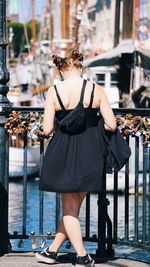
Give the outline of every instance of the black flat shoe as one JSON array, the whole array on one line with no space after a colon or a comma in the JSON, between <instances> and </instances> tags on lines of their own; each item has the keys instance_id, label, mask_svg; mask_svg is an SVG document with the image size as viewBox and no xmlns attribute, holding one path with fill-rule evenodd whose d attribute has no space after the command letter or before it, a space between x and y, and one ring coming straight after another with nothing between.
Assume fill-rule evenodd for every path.
<instances>
[{"instance_id":1,"label":"black flat shoe","mask_svg":"<svg viewBox=\"0 0 150 267\"><path fill-rule=\"evenodd\" d=\"M93 259L91 258L89 254L84 255L86 256L77 256L76 261L76 262L75 266L78 267L82 267L80 266L85 267L94 267L95 266L94 262L95 263Z\"/></svg>"},{"instance_id":2,"label":"black flat shoe","mask_svg":"<svg viewBox=\"0 0 150 267\"><path fill-rule=\"evenodd\" d=\"M36 252L35 255L35 256L39 261L52 264L56 263L57 255L57 253L56 252L52 252L48 250L50 249L46 248L44 250L40 252Z\"/></svg>"}]
</instances>

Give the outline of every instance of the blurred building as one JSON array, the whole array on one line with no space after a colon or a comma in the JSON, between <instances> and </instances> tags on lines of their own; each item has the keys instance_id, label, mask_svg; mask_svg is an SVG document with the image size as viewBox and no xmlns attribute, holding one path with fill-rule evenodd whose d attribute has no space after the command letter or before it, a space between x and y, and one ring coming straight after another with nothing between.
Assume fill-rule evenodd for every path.
<instances>
[{"instance_id":1,"label":"blurred building","mask_svg":"<svg viewBox=\"0 0 150 267\"><path fill-rule=\"evenodd\" d=\"M139 49L143 51L150 51L150 0L133 0L129 1L125 0L88 0L86 1L79 1L85 3L83 14L84 17L84 12L86 9L87 15L87 19L81 19L79 34L81 47L89 48L97 53L99 53L110 50L115 46L122 40L130 39L134 41L135 39L135 46ZM85 30L88 24L90 24L91 29ZM116 44L116 38L118 39Z\"/></svg>"},{"instance_id":2,"label":"blurred building","mask_svg":"<svg viewBox=\"0 0 150 267\"><path fill-rule=\"evenodd\" d=\"M52 13L50 11L50 1L48 0L44 5L41 20L41 39L44 40L50 39L51 32L50 25L50 16L52 15L52 19L53 31L52 36L53 34L53 39L57 39L61 38L61 7L60 9L61 0L51 0L52 4Z\"/></svg>"},{"instance_id":3,"label":"blurred building","mask_svg":"<svg viewBox=\"0 0 150 267\"><path fill-rule=\"evenodd\" d=\"M88 0L86 1L79 1L81 2L79 3L84 2L84 7L79 29L79 38L80 48L84 53L88 55L88 50L90 54L91 53L89 56L94 56L94 54L102 53L102 52L110 50L114 47L114 42L115 20L115 10L116 0Z\"/></svg>"},{"instance_id":4,"label":"blurred building","mask_svg":"<svg viewBox=\"0 0 150 267\"><path fill-rule=\"evenodd\" d=\"M134 38L139 42L137 43L140 49L146 51L150 51L150 1L148 0L134 0Z\"/></svg>"},{"instance_id":5,"label":"blurred building","mask_svg":"<svg viewBox=\"0 0 150 267\"><path fill-rule=\"evenodd\" d=\"M100 1L94 0L88 0L87 2L88 14L88 18L92 28L91 35L91 39L92 47L95 49L100 49L103 51L109 50L113 48L114 40L114 36L115 10L115 0Z\"/></svg>"}]
</instances>

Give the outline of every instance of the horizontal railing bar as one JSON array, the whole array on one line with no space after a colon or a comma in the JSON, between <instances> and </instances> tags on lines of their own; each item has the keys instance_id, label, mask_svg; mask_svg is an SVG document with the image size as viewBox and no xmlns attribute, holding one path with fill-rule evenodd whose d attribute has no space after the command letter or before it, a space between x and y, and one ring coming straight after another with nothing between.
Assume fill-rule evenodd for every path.
<instances>
[{"instance_id":1,"label":"horizontal railing bar","mask_svg":"<svg viewBox=\"0 0 150 267\"><path fill-rule=\"evenodd\" d=\"M25 235L27 236L19 235L15 236L10 234L9 237L11 239L27 239L31 240L34 239L45 239L50 240L55 238L55 235L45 236L47 235ZM150 251L150 247L148 245L141 243L135 242L137 241L118 240L117 243L117 245L130 245L132 247L140 248L144 248L145 250ZM96 237L88 237L90 238L83 237L83 241L93 242L97 242L98 240L98 238ZM114 245L115 242L115 241L116 240L112 239ZM108 241L106 237L106 239L106 244Z\"/></svg>"},{"instance_id":2,"label":"horizontal railing bar","mask_svg":"<svg viewBox=\"0 0 150 267\"><path fill-rule=\"evenodd\" d=\"M9 238L12 239L32 239L30 240L35 239L44 239L48 240L53 239L55 238L55 234L57 233L53 233L50 235L24 235L18 234L20 235L15 235L9 234ZM98 237L83 237L84 242L85 241L96 242L98 241ZM106 240L107 242L107 239Z\"/></svg>"},{"instance_id":3,"label":"horizontal railing bar","mask_svg":"<svg viewBox=\"0 0 150 267\"><path fill-rule=\"evenodd\" d=\"M45 109L41 107L37 107L25 106L18 106L16 107L12 107L12 111L25 112L31 112L29 111L34 112L43 112L44 110Z\"/></svg>"},{"instance_id":4,"label":"horizontal railing bar","mask_svg":"<svg viewBox=\"0 0 150 267\"><path fill-rule=\"evenodd\" d=\"M118 114L122 114L122 115L130 113L131 114L136 115L149 116L150 114L150 109L148 108L143 108L145 109L141 108L113 108L113 110L116 115ZM12 107L12 111L28 112L32 111L33 112L43 112L44 110L44 108L43 107L39 107L23 106L19 106L15 107Z\"/></svg>"},{"instance_id":5,"label":"horizontal railing bar","mask_svg":"<svg viewBox=\"0 0 150 267\"><path fill-rule=\"evenodd\" d=\"M41 238L45 239L49 239L48 240L53 238L56 236L54 234L50 235L24 235L18 234L20 235L15 235L9 234L9 238L12 239L43 239Z\"/></svg>"},{"instance_id":6,"label":"horizontal railing bar","mask_svg":"<svg viewBox=\"0 0 150 267\"><path fill-rule=\"evenodd\" d=\"M126 241L122 241L118 240L117 245L126 245L131 247L140 248L145 250L149 252L150 251L150 247L145 244L141 244L137 242ZM31 236L27 235L27 236L18 235L17 237L9 235L9 238L12 239L26 239L30 240L35 239L42 239L51 240L55 238L55 236L47 236L43 235L37 236ZM83 241L96 243L98 240L98 238L88 238L88 239L83 237ZM107 238L106 240L106 244L108 242ZM111 240L113 241L113 245L114 243L115 245L114 240Z\"/></svg>"},{"instance_id":7,"label":"horizontal railing bar","mask_svg":"<svg viewBox=\"0 0 150 267\"><path fill-rule=\"evenodd\" d=\"M149 116L150 114L150 109L148 108L143 108L145 109L141 108L113 108L113 110L116 115L119 114L123 115L128 114L136 115Z\"/></svg>"},{"instance_id":8,"label":"horizontal railing bar","mask_svg":"<svg viewBox=\"0 0 150 267\"><path fill-rule=\"evenodd\" d=\"M55 235L53 234L48 236L46 235L25 235L27 236L21 235L16 235L18 236L12 235L10 233L9 238L12 239L17 239L15 240L20 239L26 239L30 240L35 239L43 239L50 240L55 238ZM98 237L83 237L83 241L92 242L98 242ZM107 244L108 240L106 237L106 240L105 238ZM68 240L69 239L65 240L68 241Z\"/></svg>"}]
</instances>

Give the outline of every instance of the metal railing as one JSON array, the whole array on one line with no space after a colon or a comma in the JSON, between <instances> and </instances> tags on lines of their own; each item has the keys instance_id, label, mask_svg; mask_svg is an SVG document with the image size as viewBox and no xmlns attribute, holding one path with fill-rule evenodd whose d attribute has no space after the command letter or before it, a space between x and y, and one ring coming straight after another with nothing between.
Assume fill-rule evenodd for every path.
<instances>
[{"instance_id":1,"label":"metal railing","mask_svg":"<svg viewBox=\"0 0 150 267\"><path fill-rule=\"evenodd\" d=\"M109 178L106 174L103 192L97 194L97 228L95 228L95 234L91 233L91 216L90 216L92 208L91 199L92 194L90 193L86 196L85 215L85 233L83 237L84 241L93 242L97 243L97 247L96 254L99 256L114 256L113 244L124 244L139 247L150 250L150 149L142 145L142 153L139 145L140 141L138 136L133 137L126 136L129 146L134 138L134 151L131 153L135 155L134 172L132 175L134 178L134 190L133 194L134 200L134 214L129 212L130 202L130 177L131 179L130 167L131 159L126 165L122 174L124 182L124 186L122 195L124 199L123 226L122 225L123 232L119 233L119 226L120 222L119 217L119 212L120 206L118 202L119 194L119 190L118 186L119 182L119 173L115 171L114 172L111 177L113 184L112 194L113 198L112 207L109 207L110 202L109 198L109 194L107 191L107 181ZM39 221L37 222L39 230L37 235L36 233L27 231L27 186L28 182L27 167L27 150L28 148L27 135L26 131L23 137L24 143L24 157L23 194L22 219L22 230L20 234L16 231L7 235L8 236L0 234L0 242L6 240L17 239L21 240L25 239L29 239L33 240L38 239L44 240L45 239L54 239L60 220L61 211L60 198L57 192L55 196L55 232L44 234L43 216L44 212L44 202L45 194L43 191L39 191ZM124 115L129 114L144 116L150 116L150 109L113 109L116 115L120 114ZM43 108L19 107L14 107L12 110L25 113L28 112L37 112L41 114L43 113ZM44 142L41 138L40 143L40 170L44 155ZM8 218L7 209L6 207L6 214L5 218L1 218L3 224L8 223L7 216ZM130 226L131 214L134 227L133 226L132 235L130 233ZM8 189L9 185L8 175L5 179L5 188ZM142 168L140 167L139 160L140 153L143 154L142 161ZM139 205L142 206L140 212L142 215L142 221L139 215ZM112 216L109 216L108 207L112 209ZM8 154L8 137L6 132L7 140L6 145ZM5 167L8 169L8 160ZM10 242L8 242L8 246L10 246ZM141 195L139 190L140 185ZM4 204L1 202L0 206Z\"/></svg>"}]
</instances>

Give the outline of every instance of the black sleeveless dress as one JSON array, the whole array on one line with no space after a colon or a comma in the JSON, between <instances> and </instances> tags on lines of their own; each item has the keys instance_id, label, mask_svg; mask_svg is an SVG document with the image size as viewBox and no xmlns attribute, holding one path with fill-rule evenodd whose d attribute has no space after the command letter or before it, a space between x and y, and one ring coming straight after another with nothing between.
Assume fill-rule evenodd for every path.
<instances>
[{"instance_id":1,"label":"black sleeveless dress","mask_svg":"<svg viewBox=\"0 0 150 267\"><path fill-rule=\"evenodd\" d=\"M106 147L103 137L98 128L98 121L100 124L100 117L98 114L98 109L92 107L95 86L93 85L89 107L85 109L85 113L86 129L84 132L77 134L69 134L63 133L58 127L48 145L46 150L42 167L41 171L40 182L39 186L41 190L53 192L67 193L84 192L100 192L102 189L103 180L105 171L105 167ZM71 110L65 109L57 90L56 85L55 87L56 94L60 105L62 109L56 112L56 117L59 121L66 116Z\"/></svg>"}]
</instances>

